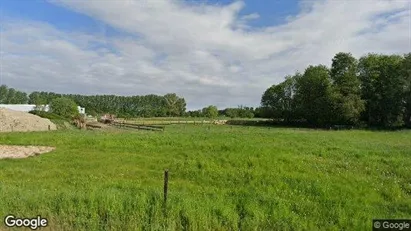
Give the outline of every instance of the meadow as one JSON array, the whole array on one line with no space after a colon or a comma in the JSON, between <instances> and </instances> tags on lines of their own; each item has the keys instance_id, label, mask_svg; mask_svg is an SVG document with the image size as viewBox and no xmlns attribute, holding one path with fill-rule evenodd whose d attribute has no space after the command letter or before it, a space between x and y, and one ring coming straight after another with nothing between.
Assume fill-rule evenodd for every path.
<instances>
[{"instance_id":1,"label":"meadow","mask_svg":"<svg viewBox=\"0 0 411 231\"><path fill-rule=\"evenodd\" d=\"M169 125L164 132L124 130L96 131L60 130L51 132L7 133L0 134L0 144L31 145L45 145L57 147L53 152L25 159L0 159L0 217L12 214L22 217L33 217L40 215L49 219L49 227L43 230L371 230L373 218L411 218L411 131L380 132L360 130L338 131L280 128L204 125ZM167 205L163 205L163 179L164 169L169 169L169 191ZM5 229L4 223L0 229Z\"/></svg>"}]
</instances>

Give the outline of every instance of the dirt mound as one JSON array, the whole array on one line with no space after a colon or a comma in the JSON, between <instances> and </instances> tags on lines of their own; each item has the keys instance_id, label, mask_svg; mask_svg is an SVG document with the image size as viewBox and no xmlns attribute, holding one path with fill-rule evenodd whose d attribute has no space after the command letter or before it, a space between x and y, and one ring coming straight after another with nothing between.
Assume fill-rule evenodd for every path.
<instances>
[{"instance_id":1,"label":"dirt mound","mask_svg":"<svg viewBox=\"0 0 411 231\"><path fill-rule=\"evenodd\" d=\"M4 145L0 145L0 159L7 158L24 158L41 154L49 152L55 149L54 147L36 146L24 146Z\"/></svg>"},{"instance_id":2,"label":"dirt mound","mask_svg":"<svg viewBox=\"0 0 411 231\"><path fill-rule=\"evenodd\" d=\"M4 108L0 108L0 132L11 132L16 131L14 132L39 131L56 130L56 125L52 123L49 119L45 119L35 115L25 112L16 111Z\"/></svg>"}]
</instances>

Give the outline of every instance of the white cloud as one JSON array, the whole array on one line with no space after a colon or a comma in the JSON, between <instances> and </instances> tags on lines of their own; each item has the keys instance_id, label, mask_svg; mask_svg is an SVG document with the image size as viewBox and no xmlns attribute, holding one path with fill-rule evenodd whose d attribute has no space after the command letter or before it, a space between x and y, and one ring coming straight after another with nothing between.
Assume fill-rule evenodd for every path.
<instances>
[{"instance_id":1,"label":"white cloud","mask_svg":"<svg viewBox=\"0 0 411 231\"><path fill-rule=\"evenodd\" d=\"M172 91L186 98L189 108L196 108L211 104L220 106L257 105L264 90L272 84L282 81L284 76L298 70L303 71L308 64L330 64L333 55L340 51L351 52L357 56L370 52L399 53L410 52L410 21L409 3L405 1L362 0L358 1L302 1L300 14L288 17L285 24L256 29L249 26L247 21L259 19L258 13L243 16L239 13L246 6L242 1L226 5L187 4L182 1L159 0L153 1L102 1L98 0L80 1L59 0L52 2L90 16L104 23L135 36L104 38L105 30L98 34L60 31L47 23L20 21L9 19L2 21L1 48L2 82L26 90L41 90L93 94L164 94ZM96 50L90 44L99 44L106 48Z\"/></svg>"},{"instance_id":2,"label":"white cloud","mask_svg":"<svg viewBox=\"0 0 411 231\"><path fill-rule=\"evenodd\" d=\"M243 20L252 20L260 18L260 15L257 13L253 13L251 14L246 15L240 18Z\"/></svg>"}]
</instances>

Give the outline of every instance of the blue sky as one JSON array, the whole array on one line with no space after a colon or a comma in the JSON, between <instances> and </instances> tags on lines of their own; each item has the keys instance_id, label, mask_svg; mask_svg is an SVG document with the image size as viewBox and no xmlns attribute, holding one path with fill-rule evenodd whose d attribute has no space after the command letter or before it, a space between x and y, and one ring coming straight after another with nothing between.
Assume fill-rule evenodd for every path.
<instances>
[{"instance_id":1,"label":"blue sky","mask_svg":"<svg viewBox=\"0 0 411 231\"><path fill-rule=\"evenodd\" d=\"M39 90L67 93L136 95L176 93L186 99L189 109L196 109L213 103L221 108L241 105L258 106L262 94L266 88L283 80L285 75L304 70L309 64L322 64L329 65L332 58L337 52L351 52L357 57L370 52L399 54L411 51L410 3L406 1L371 0L353 1L320 0L316 1L304 0L247 0L243 1L221 0L194 1L170 0L116 0L96 0L82 1L60 0L47 1L33 0L4 0L0 2L1 12L0 83L29 92Z\"/></svg>"},{"instance_id":2,"label":"blue sky","mask_svg":"<svg viewBox=\"0 0 411 231\"><path fill-rule=\"evenodd\" d=\"M104 29L107 36L112 36L123 32L101 21L94 18L54 4L44 0L4 0L1 4L4 16L9 17L47 22L62 30L77 30L98 33L102 33L102 28L104 25ZM264 0L249 0L244 1L247 7L240 12L241 15L246 15L254 13L258 13L260 18L252 21L250 24L254 27L260 27L277 25L285 22L287 16L297 14L299 6L297 0L274 0L270 1ZM204 3L226 5L235 2L234 0L211 0L207 1L203 1ZM187 1L196 4L200 1L194 0L196 1Z\"/></svg>"}]
</instances>

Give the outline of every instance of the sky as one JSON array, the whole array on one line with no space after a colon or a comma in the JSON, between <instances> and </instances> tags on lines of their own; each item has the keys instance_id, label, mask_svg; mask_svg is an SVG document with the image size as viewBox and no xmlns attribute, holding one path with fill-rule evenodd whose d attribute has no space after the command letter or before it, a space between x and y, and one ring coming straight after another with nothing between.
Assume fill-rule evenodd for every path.
<instances>
[{"instance_id":1,"label":"sky","mask_svg":"<svg viewBox=\"0 0 411 231\"><path fill-rule=\"evenodd\" d=\"M39 91L90 95L99 94L136 95L175 93L185 98L188 110L196 110L208 105L215 105L219 107L258 106L263 93L270 85L281 83L286 75L291 75L298 71L303 72L308 65L323 64L329 66L334 55L339 52L349 52L358 58L368 53L401 54L411 52L411 1L397 0L247 0L240 1L226 0L17 0L1 0L0 5L0 83L26 92Z\"/></svg>"}]
</instances>

